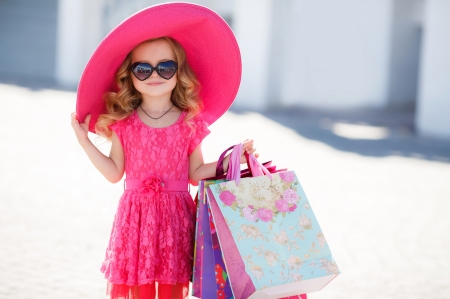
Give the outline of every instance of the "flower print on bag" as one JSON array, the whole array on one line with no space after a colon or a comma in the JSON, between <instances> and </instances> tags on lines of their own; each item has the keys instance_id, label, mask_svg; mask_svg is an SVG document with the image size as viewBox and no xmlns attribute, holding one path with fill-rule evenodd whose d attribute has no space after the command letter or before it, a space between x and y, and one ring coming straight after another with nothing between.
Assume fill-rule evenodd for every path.
<instances>
[{"instance_id":1,"label":"flower print on bag","mask_svg":"<svg viewBox=\"0 0 450 299\"><path fill-rule=\"evenodd\" d=\"M242 209L244 217L249 220L254 222L258 219L256 213L253 213L253 207L251 206L247 207Z\"/></svg>"},{"instance_id":2,"label":"flower print on bag","mask_svg":"<svg viewBox=\"0 0 450 299\"><path fill-rule=\"evenodd\" d=\"M308 218L303 214L301 218L299 218L299 227L300 225L303 229L310 230L312 229L312 225L310 219Z\"/></svg>"},{"instance_id":3,"label":"flower print on bag","mask_svg":"<svg viewBox=\"0 0 450 299\"><path fill-rule=\"evenodd\" d=\"M236 201L236 196L232 193L229 191L223 191L219 196L220 199L225 205L230 206Z\"/></svg>"},{"instance_id":4,"label":"flower print on bag","mask_svg":"<svg viewBox=\"0 0 450 299\"><path fill-rule=\"evenodd\" d=\"M274 252L270 250L264 249L263 245L260 245L260 247L253 247L253 250L256 251L258 256L263 256L271 267L276 266L276 265L278 261L277 255L278 257L279 255Z\"/></svg>"},{"instance_id":5,"label":"flower print on bag","mask_svg":"<svg viewBox=\"0 0 450 299\"><path fill-rule=\"evenodd\" d=\"M286 232L282 229L280 234L279 235L275 234L275 238L272 240L275 240L278 244L282 245L286 245L290 244L290 241Z\"/></svg>"},{"instance_id":6,"label":"flower print on bag","mask_svg":"<svg viewBox=\"0 0 450 299\"><path fill-rule=\"evenodd\" d=\"M290 172L280 172L279 175L282 180L288 183L290 183L294 182L295 178L295 177L294 173L289 171Z\"/></svg>"},{"instance_id":7,"label":"flower print on bag","mask_svg":"<svg viewBox=\"0 0 450 299\"><path fill-rule=\"evenodd\" d=\"M296 206L298 205L294 204L290 207L289 206L289 210L288 208L289 212L291 212L296 211L294 210L298 207Z\"/></svg>"},{"instance_id":8,"label":"flower print on bag","mask_svg":"<svg viewBox=\"0 0 450 299\"><path fill-rule=\"evenodd\" d=\"M291 189L287 189L286 191L285 189L284 195L283 197L286 202L291 203L295 203L297 202L299 198L295 190Z\"/></svg>"},{"instance_id":9,"label":"flower print on bag","mask_svg":"<svg viewBox=\"0 0 450 299\"><path fill-rule=\"evenodd\" d=\"M225 272L220 264L216 264L215 267L215 271L216 283L220 289L224 289L226 284L227 273ZM222 298L224 298L223 296Z\"/></svg>"},{"instance_id":10,"label":"flower print on bag","mask_svg":"<svg viewBox=\"0 0 450 299\"><path fill-rule=\"evenodd\" d=\"M326 244L326 240L323 233L322 232L318 232L320 233L317 233L316 237L321 248L325 248L324 247Z\"/></svg>"},{"instance_id":11,"label":"flower print on bag","mask_svg":"<svg viewBox=\"0 0 450 299\"><path fill-rule=\"evenodd\" d=\"M240 228L245 234L245 238L253 238L256 240L258 237L264 240L264 237L259 228L253 225L246 225L242 224Z\"/></svg>"},{"instance_id":12,"label":"flower print on bag","mask_svg":"<svg viewBox=\"0 0 450 299\"><path fill-rule=\"evenodd\" d=\"M273 216L272 210L264 208L262 208L258 210L257 215L260 220L266 222L268 222L272 220Z\"/></svg>"},{"instance_id":13,"label":"flower print on bag","mask_svg":"<svg viewBox=\"0 0 450 299\"><path fill-rule=\"evenodd\" d=\"M260 279L264 276L264 273L262 268L256 265L254 266L252 266L250 271L251 271L254 276L259 280Z\"/></svg>"},{"instance_id":14,"label":"flower print on bag","mask_svg":"<svg viewBox=\"0 0 450 299\"><path fill-rule=\"evenodd\" d=\"M289 211L289 204L286 200L282 199L275 202L275 204L276 208L281 212L285 212Z\"/></svg>"},{"instance_id":15,"label":"flower print on bag","mask_svg":"<svg viewBox=\"0 0 450 299\"><path fill-rule=\"evenodd\" d=\"M321 265L320 269L322 269L326 270L327 274L338 274L339 272L339 270L335 262L332 262L324 258L320 259Z\"/></svg>"},{"instance_id":16,"label":"flower print on bag","mask_svg":"<svg viewBox=\"0 0 450 299\"><path fill-rule=\"evenodd\" d=\"M264 253L264 257L265 257L267 261L270 266L274 266L276 265L278 261L277 258L277 253L276 255L273 251L267 250Z\"/></svg>"},{"instance_id":17,"label":"flower print on bag","mask_svg":"<svg viewBox=\"0 0 450 299\"><path fill-rule=\"evenodd\" d=\"M303 276L297 273L291 273L290 275L292 278L294 282L298 282L302 280Z\"/></svg>"},{"instance_id":18,"label":"flower print on bag","mask_svg":"<svg viewBox=\"0 0 450 299\"><path fill-rule=\"evenodd\" d=\"M251 222L256 222L260 221L267 222L276 222L276 218L280 215L286 217L288 213L295 211L300 203L301 199L294 186L298 183L293 172L279 173L279 177L274 176L273 180L251 180L246 182L242 182L238 187L234 181L225 182L216 187L218 192L219 199L227 206L234 210L239 212L241 217L245 218Z\"/></svg>"},{"instance_id":19,"label":"flower print on bag","mask_svg":"<svg viewBox=\"0 0 450 299\"><path fill-rule=\"evenodd\" d=\"M287 262L290 267L289 269L292 270L297 270L303 265L303 261L297 256L291 255Z\"/></svg>"}]
</instances>

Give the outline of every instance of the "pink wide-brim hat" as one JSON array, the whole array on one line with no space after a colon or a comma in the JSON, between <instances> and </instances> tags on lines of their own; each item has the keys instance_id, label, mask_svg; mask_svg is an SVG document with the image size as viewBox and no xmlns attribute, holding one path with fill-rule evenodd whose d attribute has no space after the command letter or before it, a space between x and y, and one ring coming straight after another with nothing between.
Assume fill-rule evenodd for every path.
<instances>
[{"instance_id":1,"label":"pink wide-brim hat","mask_svg":"<svg viewBox=\"0 0 450 299\"><path fill-rule=\"evenodd\" d=\"M205 7L189 3L167 3L149 7L140 11L126 19L106 36L96 49L85 68L78 87L76 111L78 120L82 122L88 114L92 114L88 130L95 133L95 124L99 115L106 112L105 103L103 99L104 94L109 91L119 91L115 81L115 74L129 52L140 43L149 39L165 36L171 37L181 44L185 51L187 60L201 84L200 97L204 105L204 109L201 113L204 120L210 125L226 112L233 102L235 98L240 84L242 68L239 48L235 36L226 22L215 12Z\"/></svg>"}]
</instances>

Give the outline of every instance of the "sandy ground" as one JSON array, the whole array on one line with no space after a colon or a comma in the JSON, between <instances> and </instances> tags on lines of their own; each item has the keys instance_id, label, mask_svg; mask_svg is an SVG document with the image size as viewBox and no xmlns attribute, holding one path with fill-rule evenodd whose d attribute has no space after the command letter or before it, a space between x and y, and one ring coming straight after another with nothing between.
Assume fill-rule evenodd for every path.
<instances>
[{"instance_id":1,"label":"sandy ground","mask_svg":"<svg viewBox=\"0 0 450 299\"><path fill-rule=\"evenodd\" d=\"M215 160L223 149L248 137L254 138L262 161L271 160L278 166L295 170L307 194L342 273L323 290L309 295L311 299L328 298L357 299L394 298L450 298L450 147L450 142L419 138L414 135L410 117L401 113L375 113L370 111L325 113L309 110L292 109L260 113L236 111L230 112L210 127L213 133L203 142L204 154L207 161ZM122 183L111 185L95 170L77 142L70 126L70 114L75 108L75 93L48 89L19 87L0 83L0 104L2 116L0 120L0 191L0 298L105 298L105 281L99 269L103 259L117 203L123 188ZM93 137L104 152L108 151L108 144L98 138Z\"/></svg>"}]
</instances>

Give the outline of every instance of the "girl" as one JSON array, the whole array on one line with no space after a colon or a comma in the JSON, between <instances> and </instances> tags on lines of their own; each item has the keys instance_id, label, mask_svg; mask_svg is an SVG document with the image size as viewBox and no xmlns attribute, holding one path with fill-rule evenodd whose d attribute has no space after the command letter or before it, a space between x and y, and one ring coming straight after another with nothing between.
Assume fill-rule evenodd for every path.
<instances>
[{"instance_id":1,"label":"girl","mask_svg":"<svg viewBox=\"0 0 450 299\"><path fill-rule=\"evenodd\" d=\"M91 127L95 109L90 106L91 113L83 112L85 103L82 96L89 84L108 86L96 79L102 76L90 77L90 73L98 74L99 67L91 67L99 59L105 59L101 52L105 43L111 48L111 36L137 26L140 20L149 21L158 18L161 23L168 18L174 22L179 7L184 15L189 15L189 9L195 10L195 16L187 19L191 21L200 13L197 5L171 3L150 8L130 18L112 32L99 47L86 68L79 87L76 113L72 114L72 125L78 141L96 168L111 182L119 182L126 172L125 190L119 202L108 247L101 269L108 281L107 293L113 298L187 298L192 268L195 216L195 205L188 191L188 183L195 185L202 179L215 176L217 162L204 164L200 142L209 134L206 119L216 120L226 109L213 110L210 100L203 101L199 90L205 86L211 86L208 77L200 70L199 78L194 74L184 48L176 39L166 36L144 39L128 53L115 74L116 91L105 90L106 113L101 114L95 121L95 132L110 139L112 144L109 156L103 155L90 141L87 134ZM251 154L255 152L252 139L243 143L247 153ZM207 20L220 21L218 16L209 14ZM230 105L233 99L229 95L224 105ZM221 47L235 46L225 42ZM223 163L227 170L228 156ZM166 15L161 7L168 8ZM180 26L180 21L171 28ZM246 162L243 155L240 162ZM200 12L204 12L205 8L201 7ZM132 23L131 27L123 26Z\"/></svg>"}]
</instances>

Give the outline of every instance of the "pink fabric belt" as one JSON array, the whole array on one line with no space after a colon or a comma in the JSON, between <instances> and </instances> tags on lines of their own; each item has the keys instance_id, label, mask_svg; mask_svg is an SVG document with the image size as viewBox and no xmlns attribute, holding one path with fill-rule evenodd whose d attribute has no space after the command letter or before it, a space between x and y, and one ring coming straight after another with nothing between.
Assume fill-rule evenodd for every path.
<instances>
[{"instance_id":1,"label":"pink fabric belt","mask_svg":"<svg viewBox=\"0 0 450 299\"><path fill-rule=\"evenodd\" d=\"M126 179L124 182L124 186L125 190L137 190L141 193L145 193L151 196L158 194L162 191L170 191L174 192L189 191L189 181L162 181L159 177L155 176L150 176L143 179Z\"/></svg>"}]
</instances>

